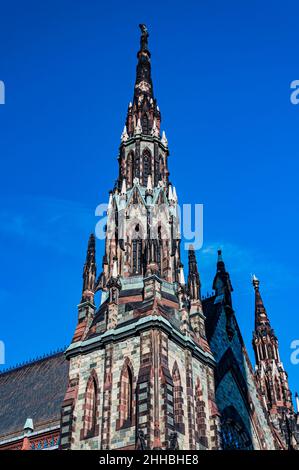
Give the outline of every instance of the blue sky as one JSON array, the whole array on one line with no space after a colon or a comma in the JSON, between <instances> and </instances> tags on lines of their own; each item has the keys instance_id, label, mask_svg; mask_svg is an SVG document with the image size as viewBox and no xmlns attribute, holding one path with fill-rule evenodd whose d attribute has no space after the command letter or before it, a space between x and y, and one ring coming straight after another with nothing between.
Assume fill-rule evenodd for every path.
<instances>
[{"instance_id":1,"label":"blue sky","mask_svg":"<svg viewBox=\"0 0 299 470\"><path fill-rule=\"evenodd\" d=\"M299 106L290 104L290 82L299 78L297 53L299 4L295 1L199 1L103 2L88 0L12 1L1 4L0 27L1 58L0 77L6 85L6 105L0 106L1 204L0 209L1 277L0 281L1 320L0 339L6 344L6 367L66 345L70 341L77 318L76 306L80 299L83 267L87 240L97 221L94 215L96 205L107 200L117 174L117 152L127 106L132 97L139 37L138 23L145 22L149 27L154 86L169 143L171 180L176 186L180 203L204 203L204 245L198 256L204 293L210 291L215 268L217 248L221 245L234 288L234 308L250 353L253 323L254 299L250 276L254 271L260 279L262 294L273 326L279 338L281 354L293 391L299 386L299 367L290 363L290 342L299 338L297 301L299 254L298 245L298 140ZM98 243L98 264L102 263L102 245Z\"/></svg>"}]
</instances>

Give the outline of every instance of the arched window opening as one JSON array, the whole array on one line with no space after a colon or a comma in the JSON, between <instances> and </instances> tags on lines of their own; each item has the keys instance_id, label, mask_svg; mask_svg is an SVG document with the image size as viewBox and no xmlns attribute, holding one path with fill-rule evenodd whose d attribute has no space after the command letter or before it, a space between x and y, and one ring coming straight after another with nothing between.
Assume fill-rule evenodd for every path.
<instances>
[{"instance_id":1,"label":"arched window opening","mask_svg":"<svg viewBox=\"0 0 299 470\"><path fill-rule=\"evenodd\" d=\"M197 379L195 390L195 402L196 424L196 433L197 441L207 448L208 448L207 430L206 421L205 403L203 399L203 394L199 378Z\"/></svg>"},{"instance_id":2,"label":"arched window opening","mask_svg":"<svg viewBox=\"0 0 299 470\"><path fill-rule=\"evenodd\" d=\"M175 428L178 432L185 433L184 421L183 400L183 391L181 381L180 373L178 367L177 362L175 362L173 368L172 376L174 389L173 387L174 410L174 420Z\"/></svg>"},{"instance_id":3,"label":"arched window opening","mask_svg":"<svg viewBox=\"0 0 299 470\"><path fill-rule=\"evenodd\" d=\"M138 157L136 157L134 161L134 176L138 178L140 177L140 158Z\"/></svg>"},{"instance_id":4,"label":"arched window opening","mask_svg":"<svg viewBox=\"0 0 299 470\"><path fill-rule=\"evenodd\" d=\"M95 373L93 373L88 380L85 397L84 412L84 438L88 438L96 436L98 432L97 426L98 408L98 392L97 379Z\"/></svg>"},{"instance_id":5,"label":"arched window opening","mask_svg":"<svg viewBox=\"0 0 299 470\"><path fill-rule=\"evenodd\" d=\"M222 413L221 428L221 434L222 446L223 450L252 450L253 448L252 441L239 414L233 406L229 406L224 409Z\"/></svg>"},{"instance_id":6,"label":"arched window opening","mask_svg":"<svg viewBox=\"0 0 299 470\"><path fill-rule=\"evenodd\" d=\"M281 388L280 384L277 378L275 379L275 383L276 395L277 401L281 401L282 397Z\"/></svg>"},{"instance_id":7,"label":"arched window opening","mask_svg":"<svg viewBox=\"0 0 299 470\"><path fill-rule=\"evenodd\" d=\"M159 160L159 179L161 180L163 179L164 171L164 166L163 159L162 155L160 155Z\"/></svg>"},{"instance_id":8,"label":"arched window opening","mask_svg":"<svg viewBox=\"0 0 299 470\"><path fill-rule=\"evenodd\" d=\"M128 366L128 376L127 393L128 401L127 399L126 417L127 421L132 422L133 406L133 379L131 370Z\"/></svg>"},{"instance_id":9,"label":"arched window opening","mask_svg":"<svg viewBox=\"0 0 299 470\"><path fill-rule=\"evenodd\" d=\"M266 395L267 401L269 406L272 406L272 401L271 392L269 384L267 380L265 380Z\"/></svg>"},{"instance_id":10,"label":"arched window opening","mask_svg":"<svg viewBox=\"0 0 299 470\"><path fill-rule=\"evenodd\" d=\"M142 272L142 240L138 239L133 239L132 242L132 249L133 261L132 272L134 275L141 274Z\"/></svg>"},{"instance_id":11,"label":"arched window opening","mask_svg":"<svg viewBox=\"0 0 299 470\"><path fill-rule=\"evenodd\" d=\"M145 134L149 134L149 122L148 117L146 113L144 113L142 117L142 133Z\"/></svg>"},{"instance_id":12,"label":"arched window opening","mask_svg":"<svg viewBox=\"0 0 299 470\"><path fill-rule=\"evenodd\" d=\"M145 186L147 185L148 177L151 173L151 155L149 151L147 150L146 149L143 153L143 185Z\"/></svg>"},{"instance_id":13,"label":"arched window opening","mask_svg":"<svg viewBox=\"0 0 299 470\"><path fill-rule=\"evenodd\" d=\"M159 160L159 156L157 155L155 156L154 165L154 182L156 186L157 186L160 179L160 175Z\"/></svg>"},{"instance_id":14,"label":"arched window opening","mask_svg":"<svg viewBox=\"0 0 299 470\"><path fill-rule=\"evenodd\" d=\"M133 183L133 160L134 156L132 152L131 151L128 155L127 159L126 172L127 187L131 187Z\"/></svg>"},{"instance_id":15,"label":"arched window opening","mask_svg":"<svg viewBox=\"0 0 299 470\"><path fill-rule=\"evenodd\" d=\"M119 407L119 418L117 424L118 429L126 427L130 427L133 423L134 419L134 406L133 381L133 373L132 368L128 359L126 359L121 372L120 381Z\"/></svg>"}]
</instances>

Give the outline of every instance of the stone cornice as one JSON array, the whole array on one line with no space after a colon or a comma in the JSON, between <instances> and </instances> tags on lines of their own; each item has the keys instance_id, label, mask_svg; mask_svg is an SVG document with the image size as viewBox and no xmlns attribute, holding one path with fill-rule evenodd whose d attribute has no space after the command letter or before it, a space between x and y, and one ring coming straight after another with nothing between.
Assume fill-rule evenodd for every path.
<instances>
[{"instance_id":1,"label":"stone cornice","mask_svg":"<svg viewBox=\"0 0 299 470\"><path fill-rule=\"evenodd\" d=\"M125 326L120 326L115 329L108 330L101 335L71 344L66 351L67 360L80 354L84 354L95 350L104 348L107 343L114 343L126 339L151 328L159 328L167 333L171 339L184 348L189 349L193 356L208 364L212 367L215 367L215 359L211 354L202 350L193 340L190 336L184 335L170 324L168 320L161 316L154 316L153 315L140 318L135 322Z\"/></svg>"}]
</instances>

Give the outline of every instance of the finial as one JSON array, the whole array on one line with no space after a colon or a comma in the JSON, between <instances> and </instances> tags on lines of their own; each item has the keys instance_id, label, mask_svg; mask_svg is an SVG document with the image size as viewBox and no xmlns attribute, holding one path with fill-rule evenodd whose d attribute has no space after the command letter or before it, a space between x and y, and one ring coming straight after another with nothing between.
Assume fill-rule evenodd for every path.
<instances>
[{"instance_id":1,"label":"finial","mask_svg":"<svg viewBox=\"0 0 299 470\"><path fill-rule=\"evenodd\" d=\"M257 278L255 274L253 274L252 277L252 283L254 287L254 289L258 289L259 287L259 283L260 283L258 278Z\"/></svg>"},{"instance_id":2,"label":"finial","mask_svg":"<svg viewBox=\"0 0 299 470\"><path fill-rule=\"evenodd\" d=\"M183 287L185 284L185 279L183 267L181 264L179 275L179 282Z\"/></svg>"},{"instance_id":3,"label":"finial","mask_svg":"<svg viewBox=\"0 0 299 470\"><path fill-rule=\"evenodd\" d=\"M33 422L32 418L27 418L26 420L23 428L26 433L29 433L33 431L34 429Z\"/></svg>"},{"instance_id":4,"label":"finial","mask_svg":"<svg viewBox=\"0 0 299 470\"><path fill-rule=\"evenodd\" d=\"M117 260L118 259L114 258L113 262L112 277L116 279L118 275L118 265Z\"/></svg>"},{"instance_id":5,"label":"finial","mask_svg":"<svg viewBox=\"0 0 299 470\"><path fill-rule=\"evenodd\" d=\"M222 250L219 248L217 251L217 271L220 272L225 272L225 264L223 260L222 254Z\"/></svg>"},{"instance_id":6,"label":"finial","mask_svg":"<svg viewBox=\"0 0 299 470\"><path fill-rule=\"evenodd\" d=\"M152 192L153 189L152 184L152 178L150 174L148 175L147 186L147 190L148 192Z\"/></svg>"},{"instance_id":7,"label":"finial","mask_svg":"<svg viewBox=\"0 0 299 470\"><path fill-rule=\"evenodd\" d=\"M137 125L135 129L135 134L137 135L142 133L142 129L141 122L140 118L138 118L137 123Z\"/></svg>"},{"instance_id":8,"label":"finial","mask_svg":"<svg viewBox=\"0 0 299 470\"><path fill-rule=\"evenodd\" d=\"M173 196L172 187L173 186L169 185L168 192L168 197L169 201L173 201Z\"/></svg>"},{"instance_id":9,"label":"finial","mask_svg":"<svg viewBox=\"0 0 299 470\"><path fill-rule=\"evenodd\" d=\"M126 181L124 177L123 179L121 191L121 195L123 195L121 196L126 195Z\"/></svg>"},{"instance_id":10,"label":"finial","mask_svg":"<svg viewBox=\"0 0 299 470\"><path fill-rule=\"evenodd\" d=\"M156 118L154 118L154 120L152 130L152 135L158 137L159 135L159 130L157 126Z\"/></svg>"},{"instance_id":11,"label":"finial","mask_svg":"<svg viewBox=\"0 0 299 470\"><path fill-rule=\"evenodd\" d=\"M173 199L176 203L178 201L177 192L176 194L176 189L173 185Z\"/></svg>"},{"instance_id":12,"label":"finial","mask_svg":"<svg viewBox=\"0 0 299 470\"><path fill-rule=\"evenodd\" d=\"M123 131L121 135L121 142L123 142L127 141L128 137L127 128L125 124Z\"/></svg>"},{"instance_id":13,"label":"finial","mask_svg":"<svg viewBox=\"0 0 299 470\"><path fill-rule=\"evenodd\" d=\"M164 146L167 147L168 143L168 141L166 137L165 131L162 132L162 137L161 141Z\"/></svg>"}]
</instances>

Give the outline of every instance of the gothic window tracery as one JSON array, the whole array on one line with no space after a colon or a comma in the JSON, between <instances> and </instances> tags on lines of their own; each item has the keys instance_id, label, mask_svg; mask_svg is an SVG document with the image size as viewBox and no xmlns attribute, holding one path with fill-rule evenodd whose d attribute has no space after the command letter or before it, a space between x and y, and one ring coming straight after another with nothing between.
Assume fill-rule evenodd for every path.
<instances>
[{"instance_id":1,"label":"gothic window tracery","mask_svg":"<svg viewBox=\"0 0 299 470\"><path fill-rule=\"evenodd\" d=\"M282 397L281 391L281 387L277 378L275 379L275 383L276 395L277 401L280 401Z\"/></svg>"},{"instance_id":2,"label":"gothic window tracery","mask_svg":"<svg viewBox=\"0 0 299 470\"><path fill-rule=\"evenodd\" d=\"M142 117L142 128L143 134L149 134L149 122L148 117L146 113L144 113Z\"/></svg>"},{"instance_id":3,"label":"gothic window tracery","mask_svg":"<svg viewBox=\"0 0 299 470\"><path fill-rule=\"evenodd\" d=\"M130 152L128 155L127 159L126 172L127 186L130 187L132 186L133 182L133 177L134 179L133 172L133 162L134 156L133 152Z\"/></svg>"},{"instance_id":4,"label":"gothic window tracery","mask_svg":"<svg viewBox=\"0 0 299 470\"><path fill-rule=\"evenodd\" d=\"M131 426L133 423L134 410L133 403L134 405L133 388L133 372L132 367L128 358L127 358L124 363L121 373L120 380L119 407L119 419L117 425L118 428L127 427Z\"/></svg>"},{"instance_id":5,"label":"gothic window tracery","mask_svg":"<svg viewBox=\"0 0 299 470\"><path fill-rule=\"evenodd\" d=\"M150 153L146 148L143 153L143 185L145 186L147 185L148 177L151 173L151 155Z\"/></svg>"},{"instance_id":6,"label":"gothic window tracery","mask_svg":"<svg viewBox=\"0 0 299 470\"><path fill-rule=\"evenodd\" d=\"M252 440L247 431L243 421L240 416L236 410L233 406L228 406L222 411L221 430L221 436L222 446L223 450L253 450Z\"/></svg>"},{"instance_id":7,"label":"gothic window tracery","mask_svg":"<svg viewBox=\"0 0 299 470\"><path fill-rule=\"evenodd\" d=\"M140 158L136 156L134 160L134 177L135 177L139 178L140 174Z\"/></svg>"},{"instance_id":8,"label":"gothic window tracery","mask_svg":"<svg viewBox=\"0 0 299 470\"><path fill-rule=\"evenodd\" d=\"M183 391L180 374L177 362L175 362L173 368L172 376L173 382L174 388L173 386L174 408L174 417L175 429L183 434L185 430L184 426L184 422L183 399Z\"/></svg>"},{"instance_id":9,"label":"gothic window tracery","mask_svg":"<svg viewBox=\"0 0 299 470\"><path fill-rule=\"evenodd\" d=\"M133 263L132 270L134 275L139 274L141 274L142 270L142 240L138 238L139 239L134 239L132 242L132 251Z\"/></svg>"},{"instance_id":10,"label":"gothic window tracery","mask_svg":"<svg viewBox=\"0 0 299 470\"><path fill-rule=\"evenodd\" d=\"M95 436L97 433L98 399L98 391L97 378L95 372L93 372L90 377L87 384L85 399L84 410L84 438L89 438Z\"/></svg>"},{"instance_id":11,"label":"gothic window tracery","mask_svg":"<svg viewBox=\"0 0 299 470\"><path fill-rule=\"evenodd\" d=\"M162 155L160 155L159 160L159 179L162 180L163 176L163 167L164 169L163 159Z\"/></svg>"},{"instance_id":12,"label":"gothic window tracery","mask_svg":"<svg viewBox=\"0 0 299 470\"><path fill-rule=\"evenodd\" d=\"M203 394L199 378L197 379L195 390L195 401L196 423L196 431L197 439L200 443L206 447L208 447L208 443L206 431L206 420L205 403L203 399Z\"/></svg>"}]
</instances>

